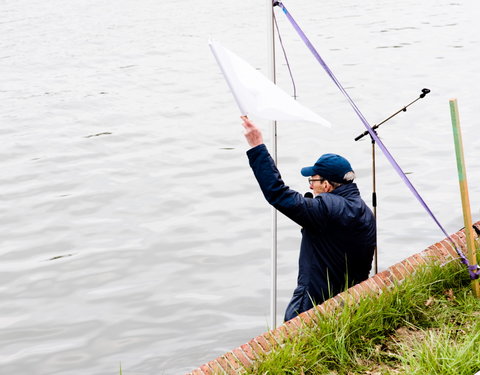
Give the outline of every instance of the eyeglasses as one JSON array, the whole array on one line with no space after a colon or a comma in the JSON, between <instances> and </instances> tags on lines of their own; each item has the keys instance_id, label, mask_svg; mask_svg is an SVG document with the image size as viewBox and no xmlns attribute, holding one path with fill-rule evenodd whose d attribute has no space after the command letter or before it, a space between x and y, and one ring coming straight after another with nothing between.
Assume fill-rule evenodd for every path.
<instances>
[{"instance_id":1,"label":"eyeglasses","mask_svg":"<svg viewBox=\"0 0 480 375\"><path fill-rule=\"evenodd\" d=\"M309 184L313 184L311 183L317 181L321 182L325 181L325 179L319 178L318 179L308 178L308 179Z\"/></svg>"}]
</instances>

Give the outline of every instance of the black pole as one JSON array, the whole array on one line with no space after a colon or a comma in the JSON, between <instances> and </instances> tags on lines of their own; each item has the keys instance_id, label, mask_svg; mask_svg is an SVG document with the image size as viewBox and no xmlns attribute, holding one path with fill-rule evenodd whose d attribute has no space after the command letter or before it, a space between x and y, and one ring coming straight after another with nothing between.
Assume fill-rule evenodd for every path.
<instances>
[{"instance_id":1,"label":"black pole","mask_svg":"<svg viewBox=\"0 0 480 375\"><path fill-rule=\"evenodd\" d=\"M377 222L377 207L376 184L376 158L375 141L372 136L371 140L372 148L372 172L373 170L372 177L372 203L375 222ZM378 273L378 247L376 243L374 250L374 268L375 274Z\"/></svg>"},{"instance_id":2,"label":"black pole","mask_svg":"<svg viewBox=\"0 0 480 375\"><path fill-rule=\"evenodd\" d=\"M375 145L375 141L373 137L371 137L372 149L372 203L375 220L377 223L377 205L376 182L376 168ZM401 112L406 112L407 108L414 103L420 99L424 98L431 90L424 88L421 92L420 96L384 120L378 124L374 125L372 129L376 134L376 129L397 115ZM378 246L376 245L374 249L374 269L375 273L378 273ZM370 134L367 130L354 139L356 142L365 136Z\"/></svg>"},{"instance_id":3,"label":"black pole","mask_svg":"<svg viewBox=\"0 0 480 375\"><path fill-rule=\"evenodd\" d=\"M418 98L417 98L407 105L403 107L399 110L378 124L374 125L371 130L375 130L378 128L383 124L400 113L401 112L406 112L407 108L411 105L413 104L420 99L425 97L429 92L430 94L430 90L426 88L425 88L421 90L422 92ZM369 132L365 131L354 139L356 141L360 140L360 139L369 134Z\"/></svg>"}]
</instances>

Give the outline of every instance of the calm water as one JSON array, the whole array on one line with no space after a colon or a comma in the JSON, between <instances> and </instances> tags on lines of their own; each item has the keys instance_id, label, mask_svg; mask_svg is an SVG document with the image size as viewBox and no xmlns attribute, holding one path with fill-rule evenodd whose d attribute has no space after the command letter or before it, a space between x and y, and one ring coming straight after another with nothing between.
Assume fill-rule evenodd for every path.
<instances>
[{"instance_id":1,"label":"calm water","mask_svg":"<svg viewBox=\"0 0 480 375\"><path fill-rule=\"evenodd\" d=\"M207 40L212 36L265 72L266 68L265 1L201 3L190 0L95 0L73 1L5 0L0 3L1 147L0 197L2 236L0 251L0 374L116 374L121 362L124 374L182 374L267 330L269 311L270 211L258 189L247 164L239 114L209 50ZM477 23L480 7L475 1L301 1L284 2L372 124L377 123L416 98L424 86L433 92L382 127L379 134L449 233L463 227L448 103L453 96L459 101L474 220L480 220L480 168L478 126L478 106L480 42ZM279 12L278 19L293 70L300 100L336 125L331 130L308 124L279 123L279 164L284 178L291 187L303 192L309 189L299 170L325 152L343 153L353 163L364 198L371 201L371 149L369 141L353 142L353 138L365 129ZM444 237L380 154L378 156L379 263L382 269L420 250ZM298 226L279 216L279 321L294 288L300 235ZM291 93L291 85L283 60L278 56L278 83ZM266 143L270 143L268 124L259 122L266 132Z\"/></svg>"}]
</instances>

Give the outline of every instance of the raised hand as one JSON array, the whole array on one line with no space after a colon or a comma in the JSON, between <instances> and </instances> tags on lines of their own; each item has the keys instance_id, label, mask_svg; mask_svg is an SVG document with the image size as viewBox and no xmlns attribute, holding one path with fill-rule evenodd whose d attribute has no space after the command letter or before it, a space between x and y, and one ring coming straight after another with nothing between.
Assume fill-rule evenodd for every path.
<instances>
[{"instance_id":1,"label":"raised hand","mask_svg":"<svg viewBox=\"0 0 480 375\"><path fill-rule=\"evenodd\" d=\"M240 116L243 121L242 126L243 126L245 130L244 134L246 139L248 143L252 148L264 143L263 140L262 132L261 131L254 123L249 120L247 116Z\"/></svg>"}]
</instances>

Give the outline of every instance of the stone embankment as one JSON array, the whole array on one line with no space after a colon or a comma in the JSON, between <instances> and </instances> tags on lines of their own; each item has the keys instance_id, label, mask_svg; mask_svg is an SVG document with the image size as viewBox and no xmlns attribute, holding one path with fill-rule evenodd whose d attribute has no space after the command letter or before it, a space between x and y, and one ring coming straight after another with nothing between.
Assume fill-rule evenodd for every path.
<instances>
[{"instance_id":1,"label":"stone embankment","mask_svg":"<svg viewBox=\"0 0 480 375\"><path fill-rule=\"evenodd\" d=\"M407 277L415 272L417 268L430 263L443 263L459 258L449 239L445 239L422 251L394 265L359 284L313 308L284 323L276 329L267 332L254 338L247 343L205 364L186 375L241 374L245 368L251 367L256 360L276 347L281 346L285 339L301 334L301 328L306 325L314 324L320 314L340 307L347 303L351 303L361 299L367 295L377 295L388 289L393 288ZM463 229L450 236L456 244L466 255L467 251L465 234ZM480 230L480 221L473 225Z\"/></svg>"}]
</instances>

